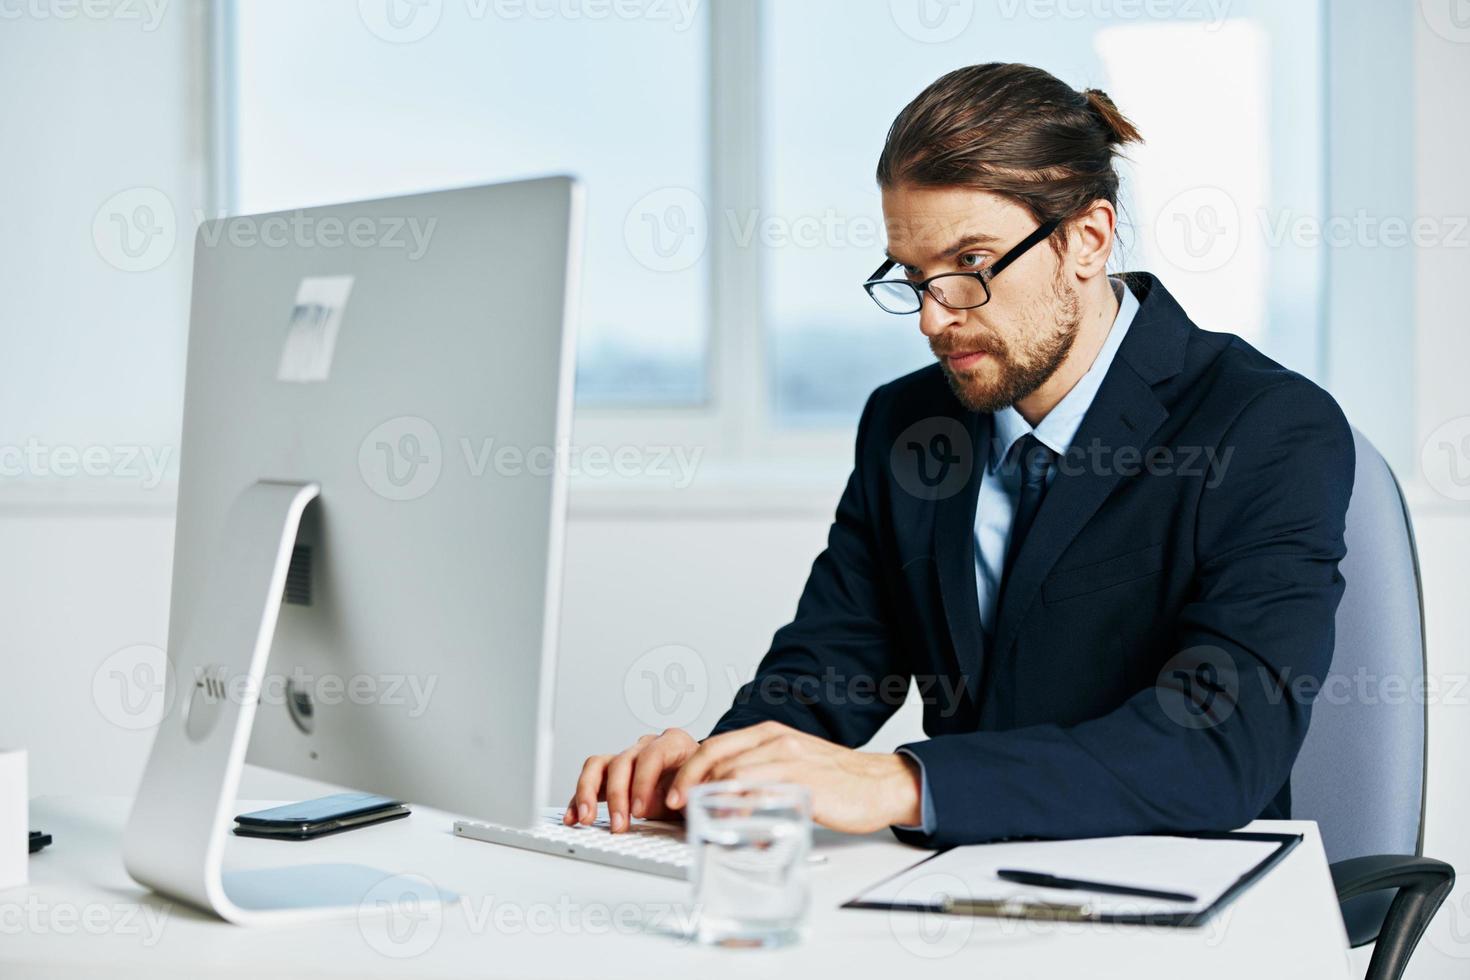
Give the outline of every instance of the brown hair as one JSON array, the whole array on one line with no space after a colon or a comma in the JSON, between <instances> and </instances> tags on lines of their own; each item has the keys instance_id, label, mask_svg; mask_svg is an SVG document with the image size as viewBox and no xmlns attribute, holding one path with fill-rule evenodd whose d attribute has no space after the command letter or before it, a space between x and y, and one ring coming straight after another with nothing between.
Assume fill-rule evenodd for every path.
<instances>
[{"instance_id":1,"label":"brown hair","mask_svg":"<svg viewBox=\"0 0 1470 980\"><path fill-rule=\"evenodd\" d=\"M922 186L964 186L1001 194L1026 207L1038 221L1070 217L1097 199L1105 199L1117 207L1118 176L1113 164L1119 145L1143 141L1138 131L1103 91L1091 87L1080 93L1041 68L1016 63L989 63L957 69L935 80L901 111L889 129L877 167L877 180L883 188L906 182ZM1065 224L1050 239L1059 254L1065 239Z\"/></svg>"}]
</instances>

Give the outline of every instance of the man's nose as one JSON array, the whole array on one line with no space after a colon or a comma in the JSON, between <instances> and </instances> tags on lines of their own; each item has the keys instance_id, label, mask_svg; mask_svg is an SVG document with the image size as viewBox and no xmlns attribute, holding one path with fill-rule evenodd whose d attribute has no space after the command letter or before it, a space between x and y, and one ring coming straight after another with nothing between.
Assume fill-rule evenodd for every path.
<instances>
[{"instance_id":1,"label":"man's nose","mask_svg":"<svg viewBox=\"0 0 1470 980\"><path fill-rule=\"evenodd\" d=\"M936 337L963 321L963 312L950 309L939 302L926 290L921 297L921 308L919 312L921 333L931 339Z\"/></svg>"}]
</instances>

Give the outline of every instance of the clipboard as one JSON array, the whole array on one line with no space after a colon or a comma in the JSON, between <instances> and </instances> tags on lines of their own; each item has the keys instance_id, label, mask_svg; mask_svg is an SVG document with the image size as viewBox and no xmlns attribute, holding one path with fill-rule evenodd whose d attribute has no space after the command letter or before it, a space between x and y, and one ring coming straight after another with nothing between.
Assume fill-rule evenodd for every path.
<instances>
[{"instance_id":1,"label":"clipboard","mask_svg":"<svg viewBox=\"0 0 1470 980\"><path fill-rule=\"evenodd\" d=\"M1137 835L1206 840L1232 840L1275 844L1267 854L1232 882L1206 907L1194 910L1124 913L1096 910L1088 902L1019 900L999 898L962 897L948 903L864 900L863 896L911 874L954 850L946 848L877 883L842 905L843 909L926 912L934 914L954 914L993 918L1063 921L1188 928L1201 927L1264 876L1302 841L1302 834L1290 834L1236 831L1232 832L1201 832Z\"/></svg>"}]
</instances>

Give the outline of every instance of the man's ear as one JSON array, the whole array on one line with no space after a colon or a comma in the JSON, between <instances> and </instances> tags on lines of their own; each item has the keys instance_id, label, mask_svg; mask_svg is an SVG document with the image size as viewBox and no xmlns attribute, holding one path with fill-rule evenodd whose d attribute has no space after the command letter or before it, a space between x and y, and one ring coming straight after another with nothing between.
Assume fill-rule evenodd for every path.
<instances>
[{"instance_id":1,"label":"man's ear","mask_svg":"<svg viewBox=\"0 0 1470 980\"><path fill-rule=\"evenodd\" d=\"M1067 260L1078 279L1086 280L1105 273L1107 260L1113 248L1116 223L1116 211L1113 205L1104 199L1097 199L1086 210L1074 216L1068 223L1068 239Z\"/></svg>"}]
</instances>

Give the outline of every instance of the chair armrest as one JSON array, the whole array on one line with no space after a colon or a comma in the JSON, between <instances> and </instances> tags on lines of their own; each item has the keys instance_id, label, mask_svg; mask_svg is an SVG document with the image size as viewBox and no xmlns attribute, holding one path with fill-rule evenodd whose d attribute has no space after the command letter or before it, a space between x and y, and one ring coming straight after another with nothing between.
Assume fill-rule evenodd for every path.
<instances>
[{"instance_id":1,"label":"chair armrest","mask_svg":"<svg viewBox=\"0 0 1470 980\"><path fill-rule=\"evenodd\" d=\"M1429 923L1455 884L1455 871L1451 865L1431 858L1409 855L1373 855L1339 861L1329 867L1340 904L1356 897L1387 889L1397 890L1378 934L1366 980L1398 980ZM1372 937L1361 937L1362 942L1370 941Z\"/></svg>"}]
</instances>

